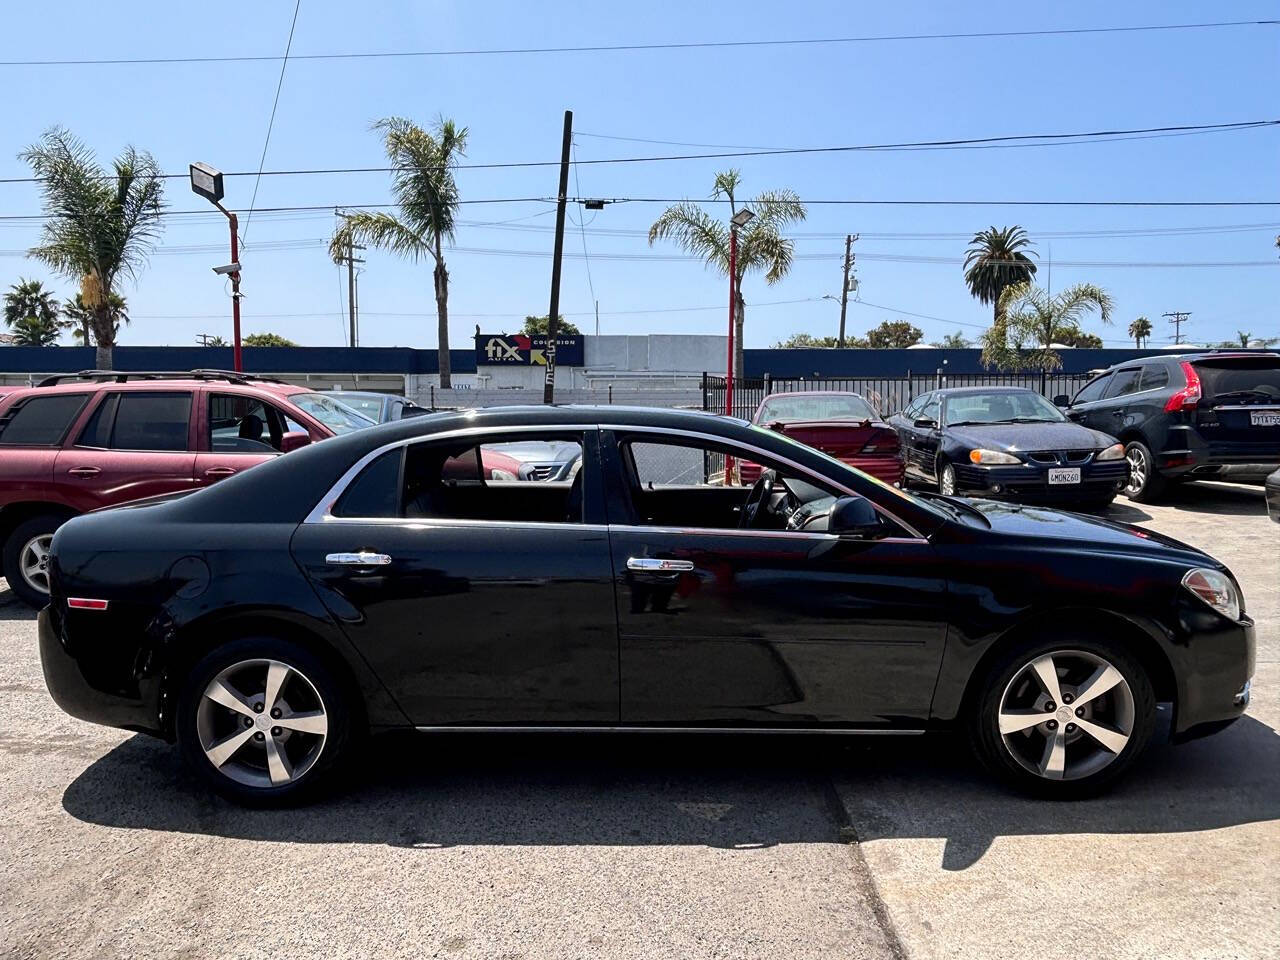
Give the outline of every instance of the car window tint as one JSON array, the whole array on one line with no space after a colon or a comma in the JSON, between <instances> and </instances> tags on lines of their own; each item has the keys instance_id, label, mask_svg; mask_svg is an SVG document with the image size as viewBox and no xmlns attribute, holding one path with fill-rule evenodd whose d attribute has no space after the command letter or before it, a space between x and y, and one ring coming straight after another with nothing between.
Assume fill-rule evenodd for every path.
<instances>
[{"instance_id":1,"label":"car window tint","mask_svg":"<svg viewBox=\"0 0 1280 960\"><path fill-rule=\"evenodd\" d=\"M21 402L17 409L10 412L0 422L0 445L11 446L53 446L61 442L68 428L84 406L90 394L61 394L42 397L33 397Z\"/></svg>"},{"instance_id":2,"label":"car window tint","mask_svg":"<svg viewBox=\"0 0 1280 960\"><path fill-rule=\"evenodd\" d=\"M334 516L354 518L374 518L395 517L399 515L401 483L401 468L403 448L396 448L380 455L367 465L348 487L339 500L333 511Z\"/></svg>"},{"instance_id":3,"label":"car window tint","mask_svg":"<svg viewBox=\"0 0 1280 960\"><path fill-rule=\"evenodd\" d=\"M1140 389L1144 391L1164 387L1169 383L1169 374L1167 368L1162 364L1152 364L1143 368L1140 384Z\"/></svg>"},{"instance_id":4,"label":"car window tint","mask_svg":"<svg viewBox=\"0 0 1280 960\"><path fill-rule=\"evenodd\" d=\"M1140 368L1130 368L1117 371L1104 393L1106 398L1118 397L1138 390L1141 373Z\"/></svg>"},{"instance_id":5,"label":"car window tint","mask_svg":"<svg viewBox=\"0 0 1280 960\"><path fill-rule=\"evenodd\" d=\"M209 451L223 453L277 453L281 447L280 439L284 429L282 416L274 407L255 397L231 394L210 394L208 399L207 438Z\"/></svg>"},{"instance_id":6,"label":"car window tint","mask_svg":"<svg viewBox=\"0 0 1280 960\"><path fill-rule=\"evenodd\" d=\"M111 393L106 396L93 413L77 441L77 445L104 449L109 447L111 434L114 423L120 393Z\"/></svg>"},{"instance_id":7,"label":"car window tint","mask_svg":"<svg viewBox=\"0 0 1280 960\"><path fill-rule=\"evenodd\" d=\"M118 450L185 451L188 447L188 425L192 396L188 393L121 393L109 447Z\"/></svg>"},{"instance_id":8,"label":"car window tint","mask_svg":"<svg viewBox=\"0 0 1280 960\"><path fill-rule=\"evenodd\" d=\"M1100 399L1111 378L1111 374L1105 374L1092 381L1080 390L1074 398L1073 403L1085 403Z\"/></svg>"}]
</instances>

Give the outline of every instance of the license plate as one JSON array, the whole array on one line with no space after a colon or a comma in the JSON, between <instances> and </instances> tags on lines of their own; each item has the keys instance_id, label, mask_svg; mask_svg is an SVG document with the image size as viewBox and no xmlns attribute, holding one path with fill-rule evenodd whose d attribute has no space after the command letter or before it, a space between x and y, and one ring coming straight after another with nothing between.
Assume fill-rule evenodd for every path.
<instances>
[{"instance_id":1,"label":"license plate","mask_svg":"<svg viewBox=\"0 0 1280 960\"><path fill-rule=\"evenodd\" d=\"M1078 484L1081 482L1081 472L1080 468L1053 468L1048 471L1048 482L1051 485Z\"/></svg>"},{"instance_id":2,"label":"license plate","mask_svg":"<svg viewBox=\"0 0 1280 960\"><path fill-rule=\"evenodd\" d=\"M1250 416L1251 426L1280 426L1280 411L1250 411Z\"/></svg>"}]
</instances>

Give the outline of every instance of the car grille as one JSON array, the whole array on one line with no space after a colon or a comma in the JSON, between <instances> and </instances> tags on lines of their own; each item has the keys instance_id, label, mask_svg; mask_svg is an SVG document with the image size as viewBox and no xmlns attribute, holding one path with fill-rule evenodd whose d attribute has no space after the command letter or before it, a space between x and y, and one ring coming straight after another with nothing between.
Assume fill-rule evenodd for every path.
<instances>
[{"instance_id":1,"label":"car grille","mask_svg":"<svg viewBox=\"0 0 1280 960\"><path fill-rule=\"evenodd\" d=\"M534 464L529 468L528 475L528 479L536 481L546 481L552 479L557 473L561 465L557 464Z\"/></svg>"},{"instance_id":2,"label":"car grille","mask_svg":"<svg viewBox=\"0 0 1280 960\"><path fill-rule=\"evenodd\" d=\"M1069 450L1065 451L1035 451L1027 454L1027 459L1031 462L1042 465L1056 465L1060 464L1081 465L1088 463L1093 455L1093 450Z\"/></svg>"}]
</instances>

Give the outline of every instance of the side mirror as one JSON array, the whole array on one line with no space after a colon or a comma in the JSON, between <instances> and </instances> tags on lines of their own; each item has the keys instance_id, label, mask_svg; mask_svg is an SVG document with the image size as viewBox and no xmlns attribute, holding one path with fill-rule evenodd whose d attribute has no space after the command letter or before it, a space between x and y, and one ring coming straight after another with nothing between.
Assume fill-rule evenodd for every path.
<instances>
[{"instance_id":1,"label":"side mirror","mask_svg":"<svg viewBox=\"0 0 1280 960\"><path fill-rule=\"evenodd\" d=\"M925 428L932 429L937 427L937 424L935 420L927 418L921 418L914 420L913 425L918 428Z\"/></svg>"},{"instance_id":2,"label":"side mirror","mask_svg":"<svg viewBox=\"0 0 1280 960\"><path fill-rule=\"evenodd\" d=\"M842 497L835 502L831 508L828 523L828 532L839 535L863 538L873 538L879 534L883 527L881 518L869 500L862 497Z\"/></svg>"},{"instance_id":3,"label":"side mirror","mask_svg":"<svg viewBox=\"0 0 1280 960\"><path fill-rule=\"evenodd\" d=\"M308 434L298 431L291 431L283 434L281 438L281 453L287 453L305 446L310 443L310 438Z\"/></svg>"},{"instance_id":4,"label":"side mirror","mask_svg":"<svg viewBox=\"0 0 1280 960\"><path fill-rule=\"evenodd\" d=\"M1053 397L1053 402L1055 406L1062 408L1070 406L1070 400L1069 395L1061 394Z\"/></svg>"}]
</instances>

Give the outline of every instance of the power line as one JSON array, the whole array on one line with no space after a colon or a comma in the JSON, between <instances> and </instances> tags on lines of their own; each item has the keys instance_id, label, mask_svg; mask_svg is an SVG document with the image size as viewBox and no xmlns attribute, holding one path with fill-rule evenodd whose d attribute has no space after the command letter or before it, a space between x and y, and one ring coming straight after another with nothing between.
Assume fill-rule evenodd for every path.
<instances>
[{"instance_id":1,"label":"power line","mask_svg":"<svg viewBox=\"0 0 1280 960\"><path fill-rule=\"evenodd\" d=\"M591 273L586 236L584 212L580 210L577 215L577 220L580 231L583 250L583 258L592 304L598 304L594 292L593 279ZM581 194L580 182L576 162L573 168L574 178L574 188L577 193ZM576 140L573 144L573 156L576 161Z\"/></svg>"},{"instance_id":2,"label":"power line","mask_svg":"<svg viewBox=\"0 0 1280 960\"><path fill-rule=\"evenodd\" d=\"M300 6L301 0L296 0L288 38L273 101L269 122L251 199L242 237L247 235L249 224L253 216L254 208L272 132L285 72L287 66Z\"/></svg>"},{"instance_id":3,"label":"power line","mask_svg":"<svg viewBox=\"0 0 1280 960\"><path fill-rule=\"evenodd\" d=\"M739 48L836 45L865 43L1096 35L1280 25L1278 20L1245 20L1192 23L955 33L866 35L860 36L724 41L697 41L575 46L328 53L296 55L293 59L311 61L476 56L527 55L567 53L629 52L668 50L731 49ZM147 58L91 58L0 61L0 66L65 66L269 62L282 59L272 55L155 57Z\"/></svg>"},{"instance_id":4,"label":"power line","mask_svg":"<svg viewBox=\"0 0 1280 960\"><path fill-rule=\"evenodd\" d=\"M1208 124L1192 124L1079 132L1028 134L810 147L765 148L709 153L601 158L573 161L574 166L589 165L628 164L756 157L869 152L904 149L955 149L969 147L1007 145L1016 141L1048 146L1085 142L1107 142L1113 138L1136 134L1171 136L1192 133L1241 131L1280 126L1280 118ZM223 177L343 175L402 172L406 167L302 168L266 171L260 170L223 172ZM559 161L514 161L459 164L456 169L478 170L531 168L559 166ZM1 178L0 183L42 183L43 177ZM161 179L188 179L189 172L158 174ZM116 179L115 175L106 175L101 179Z\"/></svg>"}]
</instances>

